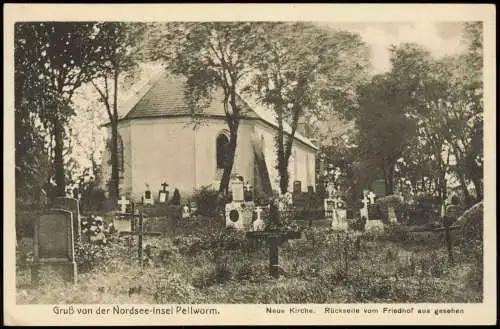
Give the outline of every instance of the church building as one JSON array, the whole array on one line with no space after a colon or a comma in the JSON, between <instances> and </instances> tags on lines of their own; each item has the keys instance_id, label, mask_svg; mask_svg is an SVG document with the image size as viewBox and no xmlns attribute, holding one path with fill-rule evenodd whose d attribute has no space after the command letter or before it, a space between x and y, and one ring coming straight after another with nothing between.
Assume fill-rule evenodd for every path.
<instances>
[{"instance_id":1,"label":"church building","mask_svg":"<svg viewBox=\"0 0 500 329\"><path fill-rule=\"evenodd\" d=\"M182 197L188 197L201 187L210 185L214 189L218 189L223 170L224 159L229 139L229 132L225 119L222 90L214 92L211 102L198 114L194 116L186 100L184 91L185 81L183 77L162 74L147 85L139 92L120 117L118 126L119 136L120 195L139 201L146 190L150 190L156 199L162 183L167 182L170 198L175 188L179 189ZM274 190L279 191L279 176L276 167L276 151L274 137L277 132L277 125L271 112L251 107L240 97L238 100L243 109L243 115L239 125L236 151L232 174L243 177L244 182L258 191L268 185ZM315 187L315 159L317 148L309 139L297 132L295 136L289 165L290 181L288 189L292 190L294 181L300 181L301 190L306 192L309 186ZM107 149L103 157L103 177L107 180L111 176L110 153ZM111 128L108 122L104 126L108 131L108 136L111 136ZM285 126L285 133L290 132L290 126Z\"/></svg>"}]
</instances>

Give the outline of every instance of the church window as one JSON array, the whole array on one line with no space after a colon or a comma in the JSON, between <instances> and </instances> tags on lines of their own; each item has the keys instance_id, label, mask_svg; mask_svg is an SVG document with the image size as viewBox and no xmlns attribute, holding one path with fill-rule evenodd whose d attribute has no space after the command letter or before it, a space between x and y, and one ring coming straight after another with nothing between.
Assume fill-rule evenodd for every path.
<instances>
[{"instance_id":1,"label":"church window","mask_svg":"<svg viewBox=\"0 0 500 329\"><path fill-rule=\"evenodd\" d=\"M227 158L228 156L229 138L227 134L228 133L222 132L217 136L216 143L216 159L217 169L223 169Z\"/></svg>"}]
</instances>

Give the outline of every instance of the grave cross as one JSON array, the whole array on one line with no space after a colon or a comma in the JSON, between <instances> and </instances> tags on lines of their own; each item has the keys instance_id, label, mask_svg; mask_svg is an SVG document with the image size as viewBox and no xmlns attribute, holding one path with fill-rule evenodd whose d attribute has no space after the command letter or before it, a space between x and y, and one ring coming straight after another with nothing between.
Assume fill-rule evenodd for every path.
<instances>
[{"instance_id":1,"label":"grave cross","mask_svg":"<svg viewBox=\"0 0 500 329\"><path fill-rule=\"evenodd\" d=\"M126 206L131 202L124 197L126 196L122 196L122 197L118 202L118 203L121 207L121 213L126 213Z\"/></svg>"},{"instance_id":2,"label":"grave cross","mask_svg":"<svg viewBox=\"0 0 500 329\"><path fill-rule=\"evenodd\" d=\"M163 189L163 191L166 191L166 187L169 186L166 182L163 182L161 185Z\"/></svg>"},{"instance_id":3,"label":"grave cross","mask_svg":"<svg viewBox=\"0 0 500 329\"><path fill-rule=\"evenodd\" d=\"M120 236L127 235L132 236L138 235L138 256L140 267L142 267L143 263L143 236L161 236L161 232L144 232L144 216L141 210L138 215L139 219L138 228L136 229L134 224L131 231L123 231L119 233ZM133 218L132 223L135 223L135 217L136 217L135 213L132 213Z\"/></svg>"},{"instance_id":4,"label":"grave cross","mask_svg":"<svg viewBox=\"0 0 500 329\"><path fill-rule=\"evenodd\" d=\"M279 251L278 247L281 242L291 239L296 239L300 238L300 232L292 231L288 231L278 230L279 226L279 212L277 206L273 201L270 206L270 210L271 228L264 231L252 231L246 233L247 238L252 239L265 239L268 245L269 249L269 274L275 278L279 278L279 266L278 259Z\"/></svg>"},{"instance_id":5,"label":"grave cross","mask_svg":"<svg viewBox=\"0 0 500 329\"><path fill-rule=\"evenodd\" d=\"M370 204L374 204L374 199L375 201L376 194L371 191L370 191L367 196L370 200Z\"/></svg>"}]
</instances>

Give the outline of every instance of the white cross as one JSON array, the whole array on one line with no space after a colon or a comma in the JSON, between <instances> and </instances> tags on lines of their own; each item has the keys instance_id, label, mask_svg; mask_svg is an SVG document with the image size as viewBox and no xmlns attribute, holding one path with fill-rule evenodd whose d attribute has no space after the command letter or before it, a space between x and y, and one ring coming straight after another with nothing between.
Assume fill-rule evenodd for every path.
<instances>
[{"instance_id":1,"label":"white cross","mask_svg":"<svg viewBox=\"0 0 500 329\"><path fill-rule=\"evenodd\" d=\"M367 208L368 204L369 206L370 201L368 197L367 196L366 194L362 200L363 204L364 204L363 208Z\"/></svg>"},{"instance_id":2,"label":"white cross","mask_svg":"<svg viewBox=\"0 0 500 329\"><path fill-rule=\"evenodd\" d=\"M121 207L121 212L124 213L126 212L126 206L131 202L128 200L123 196L122 196L121 200L118 201L118 203Z\"/></svg>"},{"instance_id":3,"label":"white cross","mask_svg":"<svg viewBox=\"0 0 500 329\"><path fill-rule=\"evenodd\" d=\"M374 200L376 196L376 194L371 191L370 191L367 196L370 200L370 204L374 204Z\"/></svg>"},{"instance_id":4,"label":"white cross","mask_svg":"<svg viewBox=\"0 0 500 329\"><path fill-rule=\"evenodd\" d=\"M244 188L248 191L250 191L251 187L251 186L248 181L244 186Z\"/></svg>"}]
</instances>

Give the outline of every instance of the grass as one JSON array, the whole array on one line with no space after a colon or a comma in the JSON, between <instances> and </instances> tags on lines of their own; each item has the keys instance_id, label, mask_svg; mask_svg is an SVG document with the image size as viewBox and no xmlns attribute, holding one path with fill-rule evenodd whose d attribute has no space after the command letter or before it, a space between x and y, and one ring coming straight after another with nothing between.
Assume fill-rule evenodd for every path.
<instances>
[{"instance_id":1,"label":"grass","mask_svg":"<svg viewBox=\"0 0 500 329\"><path fill-rule=\"evenodd\" d=\"M151 261L141 269L137 265L136 247L129 250L125 241L116 241L98 265L88 272L79 274L77 285L72 285L59 281L49 273L39 287L31 287L28 263L31 241L26 239L18 243L17 290L17 300L18 304L75 303L311 303L446 303L473 303L482 301L482 289L478 279L478 273L482 273L473 260L461 254L457 246L454 251L456 262L452 265L448 264L446 248L439 236L433 235L426 236L416 235L405 236L403 241L385 236L360 235L359 245L356 245L356 236L351 236L350 240L321 226L316 226L307 230L307 240L297 240L292 243L285 243L280 247L279 260L282 275L278 280L268 276L268 258L267 249L248 250L227 250L216 253L211 250L200 250L186 254L174 244L172 237L166 235L160 238L145 238L144 244L151 247ZM195 232L194 235L217 229L207 227L207 221L195 224L186 225L186 230L178 230L179 235Z\"/></svg>"}]
</instances>

